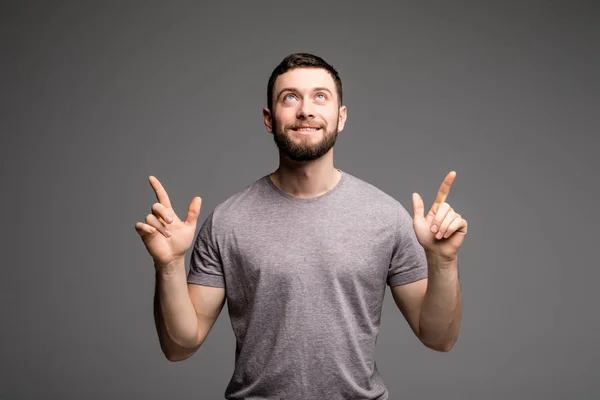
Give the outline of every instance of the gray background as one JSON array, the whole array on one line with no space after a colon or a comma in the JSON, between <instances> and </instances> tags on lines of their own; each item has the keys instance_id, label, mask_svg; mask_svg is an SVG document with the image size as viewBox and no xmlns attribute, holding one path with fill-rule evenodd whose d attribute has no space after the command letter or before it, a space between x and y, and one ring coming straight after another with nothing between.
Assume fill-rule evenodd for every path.
<instances>
[{"instance_id":1,"label":"gray background","mask_svg":"<svg viewBox=\"0 0 600 400\"><path fill-rule=\"evenodd\" d=\"M154 275L151 260L133 226L147 215L155 198L146 177L153 174L163 182L181 218L194 195L204 199L199 225L217 204L278 166L277 150L261 119L269 74L284 56L302 50L320 55L340 70L349 119L335 147L336 166L373 184L400 200L412 215L411 192L418 191L429 207L446 172L458 171L448 202L469 221L469 234L459 254L464 307L460 338L451 353L429 351L414 336L387 291L375 357L393 399L597 399L599 389L598 213L599 7L590 1L368 2L224 2L207 6L198 2L2 2L0 10L1 57L0 106L2 193L1 361L0 392L1 398L130 399L220 399L233 370L235 345L226 306L201 350L187 362L169 363L160 352L152 315Z\"/></svg>"}]
</instances>

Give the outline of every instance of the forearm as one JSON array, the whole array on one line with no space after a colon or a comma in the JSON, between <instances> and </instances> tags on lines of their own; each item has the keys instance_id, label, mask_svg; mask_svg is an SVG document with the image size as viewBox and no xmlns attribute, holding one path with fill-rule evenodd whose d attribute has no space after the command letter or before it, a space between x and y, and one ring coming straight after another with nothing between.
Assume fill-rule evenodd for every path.
<instances>
[{"instance_id":1,"label":"forearm","mask_svg":"<svg viewBox=\"0 0 600 400\"><path fill-rule=\"evenodd\" d=\"M156 327L161 347L167 358L186 358L186 354L193 353L194 348L198 346L198 320L188 292L184 261L183 259L167 266L156 266L156 275L154 306L154 314Z\"/></svg>"},{"instance_id":2,"label":"forearm","mask_svg":"<svg viewBox=\"0 0 600 400\"><path fill-rule=\"evenodd\" d=\"M427 258L428 266L428 285L421 309L419 323L419 336L423 343L432 348L443 351L447 351L451 349L458 337L462 308L461 292L458 274L457 259L450 261L441 259L428 254Z\"/></svg>"}]
</instances>

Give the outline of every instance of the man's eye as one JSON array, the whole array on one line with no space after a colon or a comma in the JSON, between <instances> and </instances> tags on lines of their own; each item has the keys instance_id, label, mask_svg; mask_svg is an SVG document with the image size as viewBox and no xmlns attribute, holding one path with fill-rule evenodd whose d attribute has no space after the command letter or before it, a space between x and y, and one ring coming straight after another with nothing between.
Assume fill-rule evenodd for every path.
<instances>
[{"instance_id":1,"label":"man's eye","mask_svg":"<svg viewBox=\"0 0 600 400\"><path fill-rule=\"evenodd\" d=\"M320 100L325 100L326 98L325 94L321 93L319 93L316 95L319 99Z\"/></svg>"},{"instance_id":2,"label":"man's eye","mask_svg":"<svg viewBox=\"0 0 600 400\"><path fill-rule=\"evenodd\" d=\"M286 100L286 101L295 99L295 96L292 94L288 94L284 96L284 100Z\"/></svg>"}]
</instances>

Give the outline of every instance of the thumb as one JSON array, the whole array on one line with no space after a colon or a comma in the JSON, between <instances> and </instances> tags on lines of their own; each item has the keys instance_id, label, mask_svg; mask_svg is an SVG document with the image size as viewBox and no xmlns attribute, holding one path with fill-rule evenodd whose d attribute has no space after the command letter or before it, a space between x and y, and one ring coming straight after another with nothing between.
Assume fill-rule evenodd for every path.
<instances>
[{"instance_id":1,"label":"thumb","mask_svg":"<svg viewBox=\"0 0 600 400\"><path fill-rule=\"evenodd\" d=\"M424 204L422 199L418 193L413 193L412 197L413 207L414 218L415 220L424 218Z\"/></svg>"},{"instance_id":2,"label":"thumb","mask_svg":"<svg viewBox=\"0 0 600 400\"><path fill-rule=\"evenodd\" d=\"M188 208L188 211L185 223L188 224L193 224L195 225L199 216L201 207L202 200L200 197L196 196L197 197L194 197L190 204Z\"/></svg>"}]
</instances>

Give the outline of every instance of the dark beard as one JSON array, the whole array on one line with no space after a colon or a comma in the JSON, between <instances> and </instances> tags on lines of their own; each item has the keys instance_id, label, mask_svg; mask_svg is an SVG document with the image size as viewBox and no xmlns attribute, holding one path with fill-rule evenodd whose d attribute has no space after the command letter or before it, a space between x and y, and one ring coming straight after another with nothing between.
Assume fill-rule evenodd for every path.
<instances>
[{"instance_id":1,"label":"dark beard","mask_svg":"<svg viewBox=\"0 0 600 400\"><path fill-rule=\"evenodd\" d=\"M273 137L276 144L280 151L284 153L289 158L294 161L311 161L321 157L334 147L338 134L337 124L333 132L325 132L323 139L316 144L298 144L291 140L274 121Z\"/></svg>"}]
</instances>

